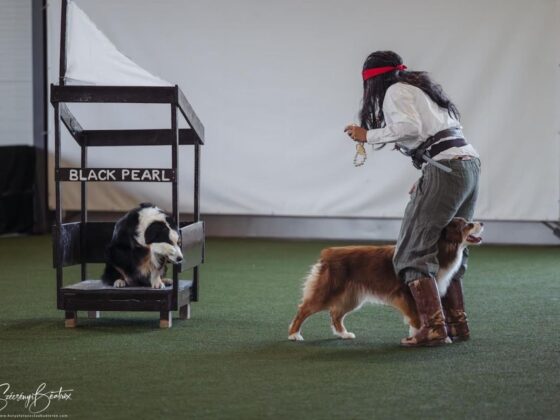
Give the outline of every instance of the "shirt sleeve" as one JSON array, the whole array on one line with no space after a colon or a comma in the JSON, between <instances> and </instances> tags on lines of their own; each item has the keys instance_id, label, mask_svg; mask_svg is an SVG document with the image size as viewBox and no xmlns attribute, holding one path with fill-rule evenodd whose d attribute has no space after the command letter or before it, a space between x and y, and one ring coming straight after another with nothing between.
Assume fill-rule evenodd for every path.
<instances>
[{"instance_id":1,"label":"shirt sleeve","mask_svg":"<svg viewBox=\"0 0 560 420\"><path fill-rule=\"evenodd\" d=\"M423 141L419 138L421 130L421 120L414 104L415 100L413 92L400 84L395 84L388 89L383 103L383 110L386 126L382 128L367 130L367 142L371 144L380 141L397 141L408 147L413 148L417 147Z\"/></svg>"}]
</instances>

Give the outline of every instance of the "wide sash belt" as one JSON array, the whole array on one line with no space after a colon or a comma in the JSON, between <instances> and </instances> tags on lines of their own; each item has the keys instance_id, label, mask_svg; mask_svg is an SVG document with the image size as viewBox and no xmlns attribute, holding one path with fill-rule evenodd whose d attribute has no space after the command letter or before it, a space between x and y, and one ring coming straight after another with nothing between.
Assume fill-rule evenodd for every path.
<instances>
[{"instance_id":1,"label":"wide sash belt","mask_svg":"<svg viewBox=\"0 0 560 420\"><path fill-rule=\"evenodd\" d=\"M429 157L432 158L436 156L446 150L453 147L462 147L468 144L463 137L456 139L451 139L442 141L434 145L426 152Z\"/></svg>"},{"instance_id":2,"label":"wide sash belt","mask_svg":"<svg viewBox=\"0 0 560 420\"><path fill-rule=\"evenodd\" d=\"M438 132L424 141L419 147L409 152L412 159L413 165L419 170L426 161L424 157L432 158L443 151L453 147L459 147L467 145L461 128L450 128ZM437 142L445 138L450 138L449 140L445 140L440 143Z\"/></svg>"}]
</instances>

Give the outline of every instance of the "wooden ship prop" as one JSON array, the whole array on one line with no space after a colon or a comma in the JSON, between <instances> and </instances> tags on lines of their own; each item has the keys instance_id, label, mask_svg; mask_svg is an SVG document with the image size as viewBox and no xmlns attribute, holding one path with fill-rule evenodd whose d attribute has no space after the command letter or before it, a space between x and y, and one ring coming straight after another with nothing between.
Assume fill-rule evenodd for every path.
<instances>
[{"instance_id":1,"label":"wooden ship prop","mask_svg":"<svg viewBox=\"0 0 560 420\"><path fill-rule=\"evenodd\" d=\"M200 218L199 196L200 174L200 148L204 141L204 128L179 86L130 86L77 84L68 85L65 78L67 57L66 53L68 0L62 0L62 6L59 84L50 86L50 101L54 108L55 162L55 223L53 229L53 260L56 273L57 307L65 312L65 327L76 327L78 311L86 311L89 318L99 318L101 311L154 311L160 313L160 328L171 328L173 311L178 310L180 319L189 319L191 302L198 301L199 272L197 267L204 261L204 225ZM180 234L180 242L184 258L180 264L173 264L172 285L161 289L142 287L115 288L104 284L98 279L88 279L88 264L105 262L105 249L112 237L114 222L88 222L87 181L99 181L142 182L142 179L152 182L169 182L172 186L172 219ZM67 103L113 103L168 104L170 113L170 129L84 130L68 107ZM88 168L88 149L92 147L125 147L128 146L169 146L171 157L171 168ZM179 146L194 146L193 180L194 188L193 221L181 221L179 210ZM80 222L63 223L61 182L79 182L81 186ZM81 160L79 168L61 168L61 122L81 149ZM81 282L64 285L64 267L81 265ZM178 128L178 119L181 115L191 128ZM192 276L187 280L180 279L179 274L188 271Z\"/></svg>"}]
</instances>

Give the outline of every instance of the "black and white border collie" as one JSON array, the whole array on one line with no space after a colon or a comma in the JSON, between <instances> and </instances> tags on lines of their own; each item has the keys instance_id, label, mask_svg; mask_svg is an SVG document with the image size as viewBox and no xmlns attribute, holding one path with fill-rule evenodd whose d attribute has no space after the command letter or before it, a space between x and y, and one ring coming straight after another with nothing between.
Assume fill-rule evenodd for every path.
<instances>
[{"instance_id":1,"label":"black and white border collie","mask_svg":"<svg viewBox=\"0 0 560 420\"><path fill-rule=\"evenodd\" d=\"M106 249L106 265L102 277L103 283L116 287L137 286L150 286L157 289L163 288L172 284L172 280L165 278L167 262L180 263L184 257L178 244L179 238L178 232L172 228L173 223L171 218L159 208L150 203L141 203L139 207L132 210L118 220L114 228L112 239Z\"/></svg>"}]
</instances>

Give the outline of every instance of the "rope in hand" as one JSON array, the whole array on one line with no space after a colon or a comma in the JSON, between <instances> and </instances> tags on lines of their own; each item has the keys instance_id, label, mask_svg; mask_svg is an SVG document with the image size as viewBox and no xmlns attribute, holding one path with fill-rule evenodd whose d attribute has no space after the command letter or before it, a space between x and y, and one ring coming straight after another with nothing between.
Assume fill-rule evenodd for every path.
<instances>
[{"instance_id":1,"label":"rope in hand","mask_svg":"<svg viewBox=\"0 0 560 420\"><path fill-rule=\"evenodd\" d=\"M361 166L365 163L367 156L365 145L367 141L367 131L356 124L351 124L346 126L344 131L350 138L356 142L356 153L353 162L355 167ZM383 149L388 144L393 143L397 143L400 139L394 139L390 140L385 140L372 142L368 143L371 145L373 151L377 151ZM425 156L424 160L449 172L449 168L435 162ZM395 148L410 157L409 151L402 145L395 145ZM356 133L356 129L358 129L358 133Z\"/></svg>"},{"instance_id":2,"label":"rope in hand","mask_svg":"<svg viewBox=\"0 0 560 420\"><path fill-rule=\"evenodd\" d=\"M367 159L367 155L366 150L364 146L364 142L356 141L356 153L353 162L354 166L357 167L364 165L364 164Z\"/></svg>"},{"instance_id":3,"label":"rope in hand","mask_svg":"<svg viewBox=\"0 0 560 420\"><path fill-rule=\"evenodd\" d=\"M367 158L367 153L365 147L365 139L361 138L357 138L355 131L359 126L355 124L349 124L345 129L346 134L353 140L356 142L356 153L354 157L353 163L355 167L363 166Z\"/></svg>"}]
</instances>

